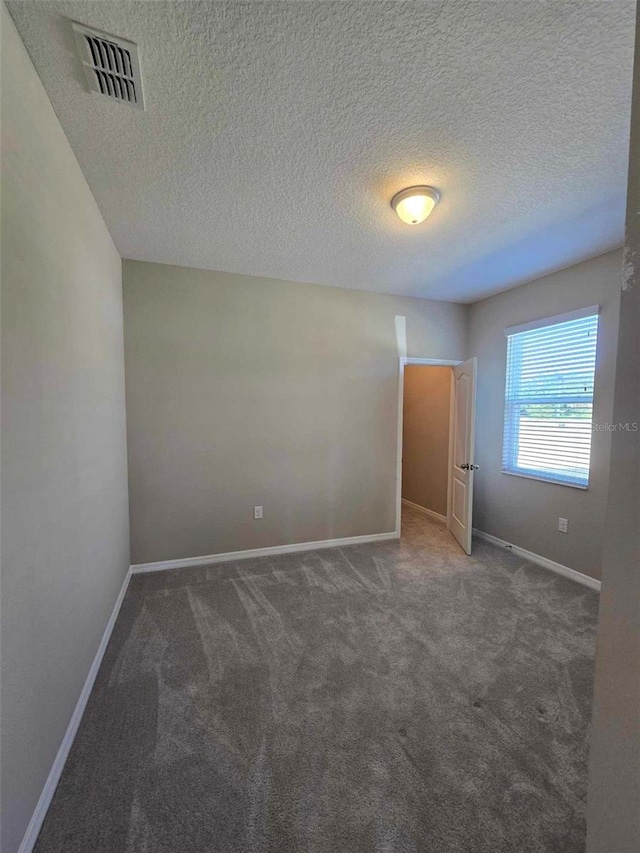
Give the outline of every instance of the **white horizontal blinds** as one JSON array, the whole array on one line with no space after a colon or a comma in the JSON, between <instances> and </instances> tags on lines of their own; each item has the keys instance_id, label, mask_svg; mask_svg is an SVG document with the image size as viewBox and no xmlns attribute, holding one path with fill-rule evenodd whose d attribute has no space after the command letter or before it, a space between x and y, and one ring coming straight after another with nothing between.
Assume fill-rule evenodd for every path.
<instances>
[{"instance_id":1,"label":"white horizontal blinds","mask_svg":"<svg viewBox=\"0 0 640 853\"><path fill-rule=\"evenodd\" d=\"M598 313L508 334L503 461L503 471L583 487L588 486L592 427L592 414L598 323Z\"/></svg>"}]
</instances>

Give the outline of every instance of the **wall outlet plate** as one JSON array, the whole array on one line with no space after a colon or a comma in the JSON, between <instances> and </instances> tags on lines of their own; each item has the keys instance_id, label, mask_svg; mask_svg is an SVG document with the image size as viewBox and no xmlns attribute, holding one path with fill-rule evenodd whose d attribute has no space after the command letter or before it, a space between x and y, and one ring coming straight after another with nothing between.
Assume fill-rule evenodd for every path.
<instances>
[{"instance_id":1,"label":"wall outlet plate","mask_svg":"<svg viewBox=\"0 0 640 853\"><path fill-rule=\"evenodd\" d=\"M263 507L261 506L254 506L254 519L262 519L263 517Z\"/></svg>"},{"instance_id":2,"label":"wall outlet plate","mask_svg":"<svg viewBox=\"0 0 640 853\"><path fill-rule=\"evenodd\" d=\"M558 531L564 533L568 533L568 519L559 517L558 522Z\"/></svg>"}]
</instances>

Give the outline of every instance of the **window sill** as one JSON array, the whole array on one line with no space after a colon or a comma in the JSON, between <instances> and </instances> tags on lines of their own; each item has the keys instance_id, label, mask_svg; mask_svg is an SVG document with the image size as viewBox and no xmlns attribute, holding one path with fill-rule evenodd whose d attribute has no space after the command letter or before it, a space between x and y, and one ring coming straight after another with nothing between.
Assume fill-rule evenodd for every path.
<instances>
[{"instance_id":1,"label":"window sill","mask_svg":"<svg viewBox=\"0 0 640 853\"><path fill-rule=\"evenodd\" d=\"M588 485L565 482L541 475L528 474L512 471L502 469L501 473L506 475L518 477L551 484L561 486L582 490L588 490Z\"/></svg>"}]
</instances>

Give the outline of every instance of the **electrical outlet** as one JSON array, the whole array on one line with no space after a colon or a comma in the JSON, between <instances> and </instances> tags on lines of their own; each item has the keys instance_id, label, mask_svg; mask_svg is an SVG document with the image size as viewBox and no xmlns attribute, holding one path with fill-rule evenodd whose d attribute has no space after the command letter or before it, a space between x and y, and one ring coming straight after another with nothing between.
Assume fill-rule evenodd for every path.
<instances>
[{"instance_id":1,"label":"electrical outlet","mask_svg":"<svg viewBox=\"0 0 640 853\"><path fill-rule=\"evenodd\" d=\"M568 519L559 517L558 522L558 531L564 533L568 533Z\"/></svg>"},{"instance_id":2,"label":"electrical outlet","mask_svg":"<svg viewBox=\"0 0 640 853\"><path fill-rule=\"evenodd\" d=\"M263 507L261 506L254 506L254 519L262 519L263 517Z\"/></svg>"}]
</instances>

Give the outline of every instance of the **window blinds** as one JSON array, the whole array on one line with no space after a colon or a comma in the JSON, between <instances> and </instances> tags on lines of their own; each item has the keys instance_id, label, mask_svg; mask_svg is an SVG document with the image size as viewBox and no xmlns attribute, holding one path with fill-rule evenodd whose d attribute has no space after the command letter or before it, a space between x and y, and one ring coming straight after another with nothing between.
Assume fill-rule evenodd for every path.
<instances>
[{"instance_id":1,"label":"window blinds","mask_svg":"<svg viewBox=\"0 0 640 853\"><path fill-rule=\"evenodd\" d=\"M553 318L538 324L506 330L508 340L503 455L503 472L511 473L584 488L588 487L592 426L592 415L598 324L597 305L586 313L577 312L568 319Z\"/></svg>"}]
</instances>

